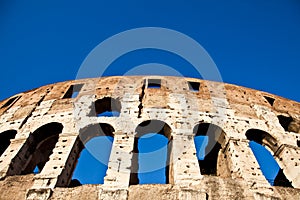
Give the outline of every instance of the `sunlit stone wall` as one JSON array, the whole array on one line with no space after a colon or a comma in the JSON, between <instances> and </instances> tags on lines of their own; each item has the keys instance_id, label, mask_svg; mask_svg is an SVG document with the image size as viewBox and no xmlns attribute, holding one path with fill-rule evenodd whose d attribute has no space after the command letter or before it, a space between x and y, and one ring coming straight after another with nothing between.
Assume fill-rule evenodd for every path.
<instances>
[{"instance_id":1,"label":"sunlit stone wall","mask_svg":"<svg viewBox=\"0 0 300 200\"><path fill-rule=\"evenodd\" d=\"M0 199L138 199L218 199L222 198L261 199L265 198L292 199L300 199L300 103L267 93L229 84L211 82L198 79L178 77L148 76L125 77L108 77L70 81L44 86L27 92L21 93L0 102L0 140L2 152L0 159ZM144 133L148 126L150 132L159 132L168 139L168 162L166 166L166 185L140 185L137 176L137 154L136 143L140 134ZM74 185L72 175L85 142L98 135L111 134L114 138L107 169L104 184L94 185ZM250 140L257 142L270 151L282 171L278 179L278 186L271 186L264 176L256 159L249 145ZM194 138L197 134L208 135L213 155L208 160L198 161ZM102 111L114 111L116 115L109 116L101 115ZM207 131L195 130L203 124L210 126ZM90 127L98 124L100 131L96 128L91 134ZM40 171L33 176L32 172L37 165ZM204 174L205 169L214 169L213 173ZM219 145L219 149L213 148L215 144ZM281 180L288 181L280 185Z\"/></svg>"}]
</instances>

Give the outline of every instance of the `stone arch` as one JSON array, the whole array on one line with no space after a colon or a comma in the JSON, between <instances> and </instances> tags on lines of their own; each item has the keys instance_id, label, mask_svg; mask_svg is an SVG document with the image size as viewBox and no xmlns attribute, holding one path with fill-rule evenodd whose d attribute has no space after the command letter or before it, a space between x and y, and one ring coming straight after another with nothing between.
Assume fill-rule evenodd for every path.
<instances>
[{"instance_id":1,"label":"stone arch","mask_svg":"<svg viewBox=\"0 0 300 200\"><path fill-rule=\"evenodd\" d=\"M278 149L278 143L276 139L268 133L264 131L257 129L249 129L246 133L247 138L250 142L254 142L262 147L263 147L270 152L269 156L277 163L273 156L276 152ZM280 166L278 166L279 170L274 180L269 180L264 173L265 169L262 169L262 164L258 161L260 160L259 156L262 154L264 149L261 149L260 155L256 154L253 148L251 148L252 151L259 164L262 171L269 183L275 186L277 186L292 187L291 182L288 180L283 172L283 169L280 168ZM266 155L263 160L267 160Z\"/></svg>"},{"instance_id":2,"label":"stone arch","mask_svg":"<svg viewBox=\"0 0 300 200\"><path fill-rule=\"evenodd\" d=\"M97 124L91 124L80 130L79 136L77 140L77 148L76 152L77 152L76 158L77 162L74 163L71 175L68 179L72 179L69 185L71 187L77 186L83 184L100 184L104 182L104 178L106 174L107 168L112 146L114 135L115 130L110 124L104 123ZM89 171L82 171L80 170L90 163L83 163L87 161L85 160L94 161L95 166L101 169L97 172L93 167L88 165ZM96 149L89 146L89 142L93 142L94 139L98 139L99 144L99 137L103 146L98 144ZM85 174L93 175L100 182L95 182L95 180L86 178L84 179ZM106 149L100 149L104 147ZM86 148L88 145L88 149ZM98 174L91 174L96 173Z\"/></svg>"},{"instance_id":3,"label":"stone arch","mask_svg":"<svg viewBox=\"0 0 300 200\"><path fill-rule=\"evenodd\" d=\"M17 133L17 131L15 130L9 130L5 131L1 133L0 134L0 157L8 147L9 146L11 142L10 140L15 138L15 137Z\"/></svg>"},{"instance_id":4,"label":"stone arch","mask_svg":"<svg viewBox=\"0 0 300 200\"><path fill-rule=\"evenodd\" d=\"M172 136L171 134L172 132L171 128L167 123L160 120L148 120L139 124L135 130L136 135L134 136L136 137L140 137L144 135L145 134L150 133L148 132L153 131L156 133L163 135L169 139L170 140Z\"/></svg>"},{"instance_id":5,"label":"stone arch","mask_svg":"<svg viewBox=\"0 0 300 200\"><path fill-rule=\"evenodd\" d=\"M91 116L95 115L99 117L117 117L120 115L121 109L121 103L119 99L118 98L104 97L105 98L98 99L93 103L92 104Z\"/></svg>"},{"instance_id":6,"label":"stone arch","mask_svg":"<svg viewBox=\"0 0 300 200\"><path fill-rule=\"evenodd\" d=\"M158 120L148 120L143 122L138 125L135 131L134 147L132 161L131 166L130 185L140 184L139 175L143 173L150 173L157 170L162 170L164 167L165 183L169 183L170 172L169 169L169 164L171 151L171 147L170 143L172 142L172 130L168 124L162 121ZM150 167L148 172L139 172L141 164L139 162L141 158L139 145L140 139L150 134L152 135L159 135L166 139L166 145L159 149L152 152L148 152L150 153L145 155L151 158L150 159L160 154L166 154L161 157L165 157L165 163L161 164L164 166L160 166L159 162L156 167L155 163L150 170ZM143 139L148 139L147 137ZM163 152L166 151L166 153Z\"/></svg>"},{"instance_id":7,"label":"stone arch","mask_svg":"<svg viewBox=\"0 0 300 200\"><path fill-rule=\"evenodd\" d=\"M55 122L51 122L40 127L30 134L25 143L15 157L12 162L8 171L8 175L23 174L28 174L33 173L33 170L38 169L37 173L41 172L46 163L49 159L49 158L52 153L59 138L59 134L62 133L63 127L62 123Z\"/></svg>"},{"instance_id":8,"label":"stone arch","mask_svg":"<svg viewBox=\"0 0 300 200\"><path fill-rule=\"evenodd\" d=\"M268 133L262 130L256 129L250 129L246 131L246 136L248 140L253 141L259 144L267 147L274 153L276 152L278 148L278 144L276 139Z\"/></svg>"},{"instance_id":9,"label":"stone arch","mask_svg":"<svg viewBox=\"0 0 300 200\"><path fill-rule=\"evenodd\" d=\"M96 124L91 124L83 128L79 131L79 135L80 139L81 140L83 144L85 144L90 140L95 137L102 136L109 136L114 137L114 134L115 130L112 125L111 125L107 123L98 123Z\"/></svg>"},{"instance_id":10,"label":"stone arch","mask_svg":"<svg viewBox=\"0 0 300 200\"><path fill-rule=\"evenodd\" d=\"M224 141L225 133L222 128L214 124L208 123L201 123L199 124L198 124L193 128L194 140L196 148L197 156L200 169L202 175L217 175L218 154L221 149L221 146L223 139ZM198 146L197 143L201 143ZM207 145L203 144L207 143ZM199 140L201 141L196 141Z\"/></svg>"}]
</instances>

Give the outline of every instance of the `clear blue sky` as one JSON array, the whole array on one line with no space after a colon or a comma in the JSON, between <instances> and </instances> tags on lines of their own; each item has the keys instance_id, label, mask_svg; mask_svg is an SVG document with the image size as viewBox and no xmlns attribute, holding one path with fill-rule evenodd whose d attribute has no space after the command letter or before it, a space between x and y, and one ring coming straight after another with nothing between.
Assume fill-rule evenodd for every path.
<instances>
[{"instance_id":1,"label":"clear blue sky","mask_svg":"<svg viewBox=\"0 0 300 200\"><path fill-rule=\"evenodd\" d=\"M184 33L198 41L209 53L217 65L224 81L266 91L299 101L300 97L298 82L300 59L300 2L296 0L282 0L262 1L258 0L246 1L231 0L226 2L213 0L207 1L196 0L188 1L104 1L76 1L0 0L0 62L1 68L0 81L1 87L0 100L17 93L47 84L60 81L74 79L78 69L86 56L100 42L113 35L132 28L152 26L170 28ZM121 66L128 66L141 59L147 63L153 61L164 64L172 63L172 59L176 60L176 56L165 59L164 54L147 59L142 57L140 53L125 60L119 68L122 73ZM188 69L184 69L188 74ZM113 72L117 74L118 70Z\"/></svg>"},{"instance_id":2,"label":"clear blue sky","mask_svg":"<svg viewBox=\"0 0 300 200\"><path fill-rule=\"evenodd\" d=\"M300 101L300 97L298 80L300 69L300 2L296 0L262 0L242 1L238 0L222 1L211 0L171 1L95 1L63 1L53 0L49 1L27 0L0 0L0 64L1 68L0 79L0 99L6 98L14 94L44 85L56 82L74 79L82 62L91 50L102 41L115 34L132 28L153 26L173 29L192 37L204 47L216 63L224 81L231 83L265 91L298 101ZM107 75L123 75L125 66L135 66L139 64L154 62L170 65L189 76L193 76L188 65L177 57L160 51L146 50L139 52L131 53L122 57L113 64Z\"/></svg>"}]
</instances>

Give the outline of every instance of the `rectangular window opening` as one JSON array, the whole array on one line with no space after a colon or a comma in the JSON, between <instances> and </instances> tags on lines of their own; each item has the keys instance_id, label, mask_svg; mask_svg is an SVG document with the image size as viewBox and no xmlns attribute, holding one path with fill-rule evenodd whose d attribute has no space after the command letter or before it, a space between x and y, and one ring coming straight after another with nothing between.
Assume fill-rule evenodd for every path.
<instances>
[{"instance_id":1,"label":"rectangular window opening","mask_svg":"<svg viewBox=\"0 0 300 200\"><path fill-rule=\"evenodd\" d=\"M268 102L271 106L273 106L275 99L267 96L264 96L264 97Z\"/></svg>"},{"instance_id":2,"label":"rectangular window opening","mask_svg":"<svg viewBox=\"0 0 300 200\"><path fill-rule=\"evenodd\" d=\"M190 91L197 92L199 91L200 86L200 82L191 82L189 81L188 83Z\"/></svg>"},{"instance_id":3,"label":"rectangular window opening","mask_svg":"<svg viewBox=\"0 0 300 200\"><path fill-rule=\"evenodd\" d=\"M159 79L148 79L148 84L147 88L152 88L156 89L161 88L161 80Z\"/></svg>"},{"instance_id":4,"label":"rectangular window opening","mask_svg":"<svg viewBox=\"0 0 300 200\"><path fill-rule=\"evenodd\" d=\"M71 85L65 94L63 98L63 99L70 98L76 98L78 95L80 91L83 86L83 84L77 84L75 85Z\"/></svg>"},{"instance_id":5,"label":"rectangular window opening","mask_svg":"<svg viewBox=\"0 0 300 200\"><path fill-rule=\"evenodd\" d=\"M4 108L9 106L14 103L18 98L19 100L19 96L15 96L17 97L10 98L1 108Z\"/></svg>"}]
</instances>

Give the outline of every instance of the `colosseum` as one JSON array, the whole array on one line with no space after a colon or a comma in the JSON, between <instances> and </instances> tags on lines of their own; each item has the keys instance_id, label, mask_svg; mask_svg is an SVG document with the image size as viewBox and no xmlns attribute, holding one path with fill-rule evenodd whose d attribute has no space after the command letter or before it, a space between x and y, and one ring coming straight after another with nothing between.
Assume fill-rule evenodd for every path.
<instances>
[{"instance_id":1,"label":"colosseum","mask_svg":"<svg viewBox=\"0 0 300 200\"><path fill-rule=\"evenodd\" d=\"M0 155L0 199L56 200L61 199L81 200L86 199L206 199L300 199L300 103L267 93L230 84L221 83L192 78L159 76L116 76L68 81L45 86L15 95L0 102ZM105 149L108 154L107 169L104 173L102 184L84 184L72 178L82 151L85 149L85 144L95 137L112 137L111 149ZM157 133L167 140L164 171L164 183L142 183L139 169L141 162L138 143L141 137L149 133ZM268 150L279 166L279 171L272 183L265 177L249 142L254 142ZM198 154L199 149L195 143L195 137L207 137L204 159L199 159ZM99 146L99 151L103 151L103 147ZM102 113L113 113L108 115Z\"/></svg>"}]
</instances>

